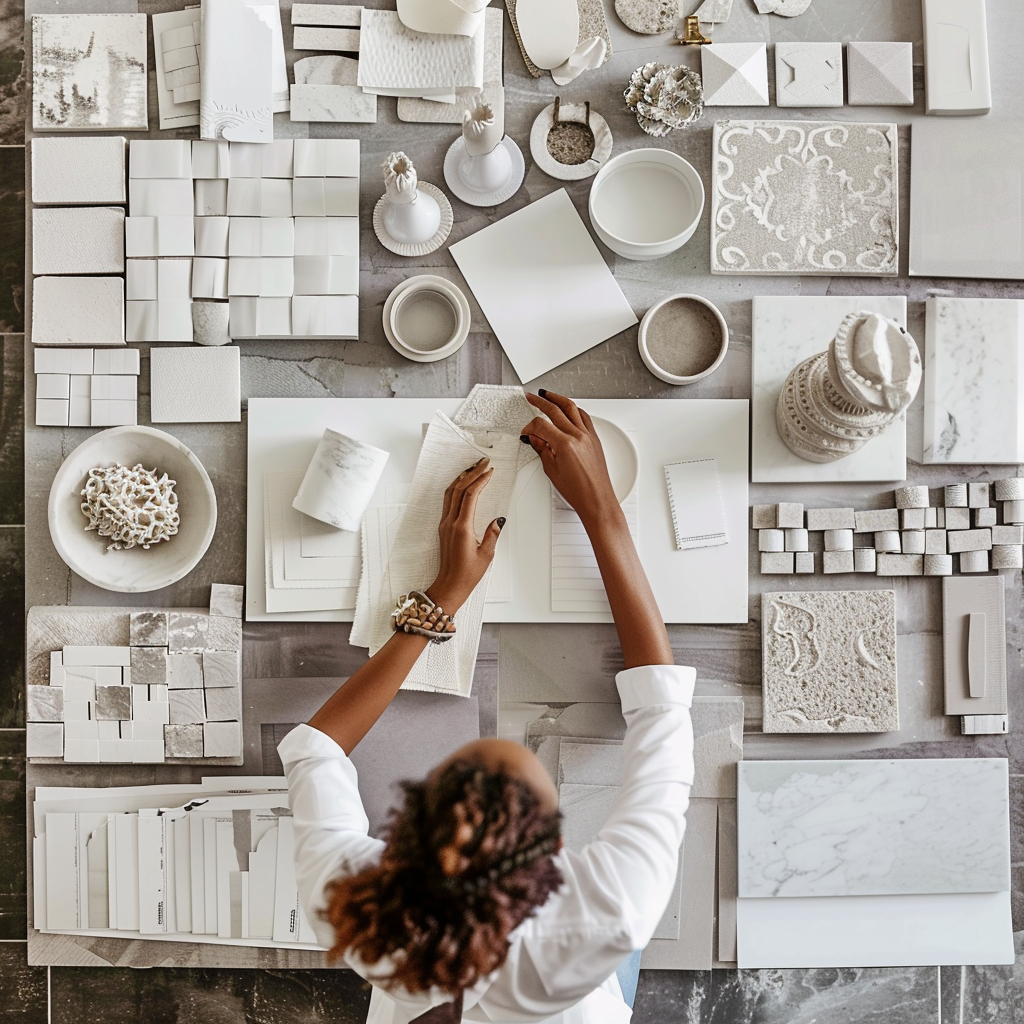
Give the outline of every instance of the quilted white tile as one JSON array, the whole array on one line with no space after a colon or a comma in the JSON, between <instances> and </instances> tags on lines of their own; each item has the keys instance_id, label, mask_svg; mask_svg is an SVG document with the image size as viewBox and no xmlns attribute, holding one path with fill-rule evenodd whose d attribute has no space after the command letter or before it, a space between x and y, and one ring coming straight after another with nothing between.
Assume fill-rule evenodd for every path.
<instances>
[{"instance_id":1,"label":"quilted white tile","mask_svg":"<svg viewBox=\"0 0 1024 1024\"><path fill-rule=\"evenodd\" d=\"M200 257L226 257L228 253L228 242L230 217L196 217L194 221L195 247L195 256Z\"/></svg>"},{"instance_id":2,"label":"quilted white tile","mask_svg":"<svg viewBox=\"0 0 1024 1024\"><path fill-rule=\"evenodd\" d=\"M292 334L297 337L336 337L349 339L358 337L359 315L358 297L353 295L336 296L295 296L292 300Z\"/></svg>"},{"instance_id":3,"label":"quilted white tile","mask_svg":"<svg viewBox=\"0 0 1024 1024\"><path fill-rule=\"evenodd\" d=\"M228 345L223 347L155 348L151 351L151 419L155 423L215 422L237 422L241 419L240 400L240 354L237 346Z\"/></svg>"},{"instance_id":4,"label":"quilted white tile","mask_svg":"<svg viewBox=\"0 0 1024 1024\"><path fill-rule=\"evenodd\" d=\"M229 177L231 168L229 142L225 140L192 140L191 161L192 175L194 179L225 179Z\"/></svg>"},{"instance_id":5,"label":"quilted white tile","mask_svg":"<svg viewBox=\"0 0 1024 1024\"><path fill-rule=\"evenodd\" d=\"M843 61L842 44L838 42L804 42L780 41L775 44L776 82L776 104L781 107L838 107L843 105Z\"/></svg>"},{"instance_id":6,"label":"quilted white tile","mask_svg":"<svg viewBox=\"0 0 1024 1024\"><path fill-rule=\"evenodd\" d=\"M229 219L228 255L244 257L290 257L294 255L294 221L290 218L239 218L233 217Z\"/></svg>"},{"instance_id":7,"label":"quilted white tile","mask_svg":"<svg viewBox=\"0 0 1024 1024\"><path fill-rule=\"evenodd\" d=\"M195 205L194 212L196 217L223 217L227 215L227 192L228 182L226 178L215 178L213 179L195 179L194 184Z\"/></svg>"},{"instance_id":8,"label":"quilted white tile","mask_svg":"<svg viewBox=\"0 0 1024 1024\"><path fill-rule=\"evenodd\" d=\"M287 297L294 293L293 258L245 257L230 257L228 263L228 295L235 296Z\"/></svg>"},{"instance_id":9,"label":"quilted white tile","mask_svg":"<svg viewBox=\"0 0 1024 1024\"><path fill-rule=\"evenodd\" d=\"M268 143L259 143L233 142L229 143L230 153L230 177L241 177L292 178L294 171L294 154L293 139L278 139Z\"/></svg>"},{"instance_id":10,"label":"quilted white tile","mask_svg":"<svg viewBox=\"0 0 1024 1024\"><path fill-rule=\"evenodd\" d=\"M129 163L129 178L152 178L156 179L179 178L188 179L192 177L191 162L191 143L187 140L159 140L133 139L130 146Z\"/></svg>"},{"instance_id":11,"label":"quilted white tile","mask_svg":"<svg viewBox=\"0 0 1024 1024\"><path fill-rule=\"evenodd\" d=\"M165 216L188 217L193 215L194 204L193 185L191 178L168 178L164 179L146 178L133 178L129 183L129 209L132 216L159 217Z\"/></svg>"},{"instance_id":12,"label":"quilted white tile","mask_svg":"<svg viewBox=\"0 0 1024 1024\"><path fill-rule=\"evenodd\" d=\"M294 243L296 256L327 256L331 255L348 256L359 256L359 223L357 217L344 217L320 218L296 217L294 223Z\"/></svg>"},{"instance_id":13,"label":"quilted white tile","mask_svg":"<svg viewBox=\"0 0 1024 1024\"><path fill-rule=\"evenodd\" d=\"M70 136L66 137L36 138L31 141L31 197L34 204L100 204L123 203L126 198L126 183L127 141L121 136L107 137Z\"/></svg>"},{"instance_id":14,"label":"quilted white tile","mask_svg":"<svg viewBox=\"0 0 1024 1024\"><path fill-rule=\"evenodd\" d=\"M231 217L268 217L279 218L292 216L292 183L291 179L265 178L233 178L228 179L227 200L227 214Z\"/></svg>"},{"instance_id":15,"label":"quilted white tile","mask_svg":"<svg viewBox=\"0 0 1024 1024\"><path fill-rule=\"evenodd\" d=\"M223 299L228 298L227 284L228 262L227 258L205 258L197 257L193 262L192 285L192 298Z\"/></svg>"},{"instance_id":16,"label":"quilted white tile","mask_svg":"<svg viewBox=\"0 0 1024 1024\"><path fill-rule=\"evenodd\" d=\"M767 71L767 49L764 43L716 43L711 46L700 46L705 106L767 106L769 102Z\"/></svg>"},{"instance_id":17,"label":"quilted white tile","mask_svg":"<svg viewBox=\"0 0 1024 1024\"><path fill-rule=\"evenodd\" d=\"M296 257L294 261L294 295L318 295L359 294L359 261L357 256L310 256L308 257Z\"/></svg>"},{"instance_id":18,"label":"quilted white tile","mask_svg":"<svg viewBox=\"0 0 1024 1024\"><path fill-rule=\"evenodd\" d=\"M350 177L297 177L292 184L292 211L295 217L358 217L359 193L359 179Z\"/></svg>"},{"instance_id":19,"label":"quilted white tile","mask_svg":"<svg viewBox=\"0 0 1024 1024\"><path fill-rule=\"evenodd\" d=\"M124 229L125 217L121 207L45 207L32 210L32 270L34 274L98 274L123 272L125 253Z\"/></svg>"},{"instance_id":20,"label":"quilted white tile","mask_svg":"<svg viewBox=\"0 0 1024 1024\"><path fill-rule=\"evenodd\" d=\"M295 143L295 177L359 177L360 169L360 140L330 139L297 139Z\"/></svg>"},{"instance_id":21,"label":"quilted white tile","mask_svg":"<svg viewBox=\"0 0 1024 1024\"><path fill-rule=\"evenodd\" d=\"M128 217L124 220L125 236L125 252L128 257L189 257L194 255L193 217Z\"/></svg>"}]
</instances>

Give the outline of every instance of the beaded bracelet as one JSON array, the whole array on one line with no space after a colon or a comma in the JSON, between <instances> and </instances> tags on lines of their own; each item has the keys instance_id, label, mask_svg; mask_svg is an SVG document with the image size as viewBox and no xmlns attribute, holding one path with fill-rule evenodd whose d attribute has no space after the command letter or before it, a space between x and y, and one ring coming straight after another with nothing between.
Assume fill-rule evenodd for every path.
<instances>
[{"instance_id":1,"label":"beaded bracelet","mask_svg":"<svg viewBox=\"0 0 1024 1024\"><path fill-rule=\"evenodd\" d=\"M442 643L448 641L457 632L453 616L444 613L442 608L434 603L427 595L419 591L412 591L399 598L397 607L391 614L394 630L427 637L433 643Z\"/></svg>"}]
</instances>

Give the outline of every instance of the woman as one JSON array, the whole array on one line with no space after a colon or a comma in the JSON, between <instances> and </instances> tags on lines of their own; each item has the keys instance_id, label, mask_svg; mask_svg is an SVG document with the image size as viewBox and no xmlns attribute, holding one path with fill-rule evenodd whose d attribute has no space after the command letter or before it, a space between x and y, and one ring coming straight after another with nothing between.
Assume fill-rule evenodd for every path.
<instances>
[{"instance_id":1,"label":"woman","mask_svg":"<svg viewBox=\"0 0 1024 1024\"><path fill-rule=\"evenodd\" d=\"M640 956L666 906L675 878L693 772L693 744L689 713L695 672L674 666L666 631L613 490L591 417L567 398L543 391L529 401L543 414L529 422L521 439L535 448L551 482L578 513L592 542L615 620L625 666L616 678L627 728L624 744L624 782L612 812L596 840L578 854L561 848L556 789L535 755L513 742L484 738L460 748L419 783L404 783L404 804L391 815L385 841L371 838L348 755L385 710L430 638L400 631L305 724L294 730L279 746L289 781L296 832L296 870L300 896L320 941L373 984L369 1024L475 1021L551 1021L608 1024L629 1021ZM475 504L491 473L484 459L461 474L446 491L439 532L441 569L425 595L439 607L431 616L455 613L481 580L493 556L503 519L494 520L478 542L473 525Z\"/></svg>"}]
</instances>

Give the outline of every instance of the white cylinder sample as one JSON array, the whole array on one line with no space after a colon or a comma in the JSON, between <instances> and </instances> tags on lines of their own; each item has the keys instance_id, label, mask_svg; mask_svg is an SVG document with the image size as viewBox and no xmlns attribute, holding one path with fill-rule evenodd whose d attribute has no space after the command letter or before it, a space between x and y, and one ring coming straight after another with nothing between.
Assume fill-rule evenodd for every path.
<instances>
[{"instance_id":1,"label":"white cylinder sample","mask_svg":"<svg viewBox=\"0 0 1024 1024\"><path fill-rule=\"evenodd\" d=\"M359 529L362 518L372 498L390 454L373 446L353 439L327 428L319 444L292 505L296 510L337 528L352 531Z\"/></svg>"}]
</instances>

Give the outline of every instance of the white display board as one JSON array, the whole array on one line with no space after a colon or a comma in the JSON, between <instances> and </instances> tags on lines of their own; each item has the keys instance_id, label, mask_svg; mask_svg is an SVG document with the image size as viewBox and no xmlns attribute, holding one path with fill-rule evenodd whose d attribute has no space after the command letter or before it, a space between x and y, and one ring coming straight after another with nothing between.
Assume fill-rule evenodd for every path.
<instances>
[{"instance_id":1,"label":"white display board","mask_svg":"<svg viewBox=\"0 0 1024 1024\"><path fill-rule=\"evenodd\" d=\"M666 623L745 623L748 619L748 402L744 400L690 400L590 399L583 404L590 413L612 421L629 433L639 452L639 552ZM425 425L437 410L454 416L463 399L332 399L252 398L248 410L248 452L246 618L251 621L351 621L355 609L272 614L265 612L263 473L306 467L326 427L387 450L391 456L372 503L379 505L412 479ZM486 622L581 622L612 621L608 613L551 612L551 488L537 459L519 474L501 544L511 546L512 599L487 602ZM706 457L717 459L729 542L721 546L681 551L676 549L663 466L669 463Z\"/></svg>"}]
</instances>

